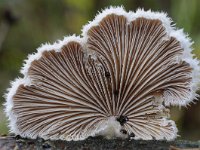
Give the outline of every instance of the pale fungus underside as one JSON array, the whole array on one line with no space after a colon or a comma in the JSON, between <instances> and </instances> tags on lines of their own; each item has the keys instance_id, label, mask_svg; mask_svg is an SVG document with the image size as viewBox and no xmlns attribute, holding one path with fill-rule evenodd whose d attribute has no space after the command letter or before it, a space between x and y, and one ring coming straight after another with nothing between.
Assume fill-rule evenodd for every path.
<instances>
[{"instance_id":1,"label":"pale fungus underside","mask_svg":"<svg viewBox=\"0 0 200 150\"><path fill-rule=\"evenodd\" d=\"M177 31L163 22L168 19L165 15L161 13L163 20L158 17L150 17L155 13L138 10L144 15L137 15L137 12L128 12L136 16L131 19L127 17L129 15L121 8L110 8L99 14L93 22L86 26L82 38L71 36L51 46L45 45L40 48L37 53L30 56L25 65L22 71L24 77L16 80L7 94L6 111L10 121L11 131L24 137L36 138L41 137L45 139L78 140L83 140L90 136L103 135L108 138L120 137L125 138L130 137L136 139L142 139L146 140L155 139L162 139L173 140L177 135L177 130L174 122L169 119L169 110L166 106L174 105L185 106L196 97L195 93L198 87L195 84L199 70L198 62L189 52L187 57L187 46L184 47L184 40L189 43L187 37L183 34L183 40L172 33Z\"/></svg>"}]
</instances>

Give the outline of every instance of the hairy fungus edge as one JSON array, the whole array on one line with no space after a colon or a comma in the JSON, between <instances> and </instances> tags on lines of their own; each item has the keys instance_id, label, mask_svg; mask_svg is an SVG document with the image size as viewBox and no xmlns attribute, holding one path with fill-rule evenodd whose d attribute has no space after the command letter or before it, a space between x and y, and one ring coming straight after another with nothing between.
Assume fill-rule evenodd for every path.
<instances>
[{"instance_id":1,"label":"hairy fungus edge","mask_svg":"<svg viewBox=\"0 0 200 150\"><path fill-rule=\"evenodd\" d=\"M200 83L200 71L199 62L192 53L192 45L193 43L189 37L184 33L182 29L180 30L176 29L172 24L172 20L163 12L152 12L151 10L145 11L143 9L139 9L135 12L126 12L122 6L120 7L113 7L107 8L101 12L96 16L94 20L85 25L82 30L82 37L73 35L65 38L56 42L52 44L47 43L38 48L36 53L29 55L22 68L20 72L25 76L17 79L11 82L11 88L8 89L5 95L6 101L4 104L5 108L5 112L9 120L10 131L19 134L19 131L16 126L16 122L17 116L12 112L13 104L13 97L16 93L18 88L22 84L26 86L31 84L31 80L28 76L28 70L30 67L32 62L41 58L43 52L46 51L54 50L57 52L61 51L62 46L72 41L78 42L84 47L87 42L88 37L87 33L91 27L98 25L101 20L105 17L110 14L122 15L126 17L129 22L134 20L139 17L143 17L149 19L160 19L163 24L165 28L167 33L169 37L175 37L179 41L182 48L184 49L183 54L180 59L185 61L190 64L193 70L191 76L192 76L191 89L191 93L190 98L184 103L180 103L174 104L170 102L167 104L172 105L186 105L195 99L199 95L195 93L198 89L198 83ZM176 138L177 129L174 122L172 120L172 125L174 132L174 136L172 139Z\"/></svg>"},{"instance_id":2,"label":"hairy fungus edge","mask_svg":"<svg viewBox=\"0 0 200 150\"><path fill-rule=\"evenodd\" d=\"M111 6L99 12L96 16L93 21L91 21L82 28L82 35L84 43L87 43L88 37L88 32L92 27L97 26L98 26L101 21L108 15L113 14L126 17L129 23L130 22L135 20L138 18L142 17L148 19L159 19L162 23L166 30L167 36L176 38L180 43L180 45L183 50L183 54L178 58L176 59L180 60L185 61L191 66L192 70L191 76L192 80L190 87L191 92L190 93L189 98L184 100L185 101L179 100L177 102L171 101L167 101L165 105L169 105L186 106L190 103L195 99L197 99L198 95L196 92L199 88L200 78L200 69L199 60L195 58L194 54L192 54L193 49L192 46L193 42L183 30L184 29L179 29L175 27L172 20L166 13L162 12L151 11L151 10L146 11L143 9L138 9L134 12L132 11L126 12L126 10L122 7L124 6L117 7L113 7ZM89 51L86 53L90 53L90 50L86 50Z\"/></svg>"},{"instance_id":3,"label":"hairy fungus edge","mask_svg":"<svg viewBox=\"0 0 200 150\"><path fill-rule=\"evenodd\" d=\"M77 42L81 45L83 46L83 44L81 39L79 36L71 35L73 36L64 37L64 39L58 41L53 44L51 44L47 43L38 48L36 53L30 54L27 59L26 59L20 72L24 76L20 78L17 78L13 81L10 82L10 88L7 89L7 91L4 96L6 100L6 101L4 104L4 111L8 119L10 131L11 133L20 134L20 135L25 137L25 135L21 135L16 125L17 116L13 113L12 109L14 104L13 103L13 97L16 93L20 85L29 86L31 85L31 80L29 76L28 75L28 71L30 67L32 62L41 58L42 57L42 53L45 51L55 50L57 52L61 51L62 47L70 42Z\"/></svg>"},{"instance_id":4,"label":"hairy fungus edge","mask_svg":"<svg viewBox=\"0 0 200 150\"><path fill-rule=\"evenodd\" d=\"M11 88L9 88L8 87L7 92L4 96L6 100L6 102L4 104L4 111L7 117L8 117L10 132L13 133L19 134L20 133L16 125L17 117L13 112L12 110L13 108L13 97L16 93L20 85L26 85L24 86L30 85L31 82L29 78L17 78L9 84Z\"/></svg>"},{"instance_id":5,"label":"hairy fungus edge","mask_svg":"<svg viewBox=\"0 0 200 150\"><path fill-rule=\"evenodd\" d=\"M173 120L169 120L165 118L163 118L163 122L162 126L166 126L167 124L171 124L171 129L173 134L171 134L171 137L166 138L166 140L171 141L175 139L176 139L176 138L178 135L177 136L178 130L174 121Z\"/></svg>"},{"instance_id":6,"label":"hairy fungus edge","mask_svg":"<svg viewBox=\"0 0 200 150\"><path fill-rule=\"evenodd\" d=\"M88 36L87 34L90 29L95 26L99 25L99 24L102 20L104 18L108 15L113 14L126 17L126 18L128 21L129 22L133 21L138 18L142 18L141 17L148 19L160 19L168 34L171 30L173 30L174 27L171 26L172 21L171 18L168 17L166 13L162 12L153 12L150 10L146 11L143 9L137 9L137 11L135 12L131 11L127 12L124 8L125 7L121 6L115 7L111 6L99 12L96 16L93 21L89 21L88 24L84 25L82 29L82 35L84 39L85 42L87 42Z\"/></svg>"},{"instance_id":7,"label":"hairy fungus edge","mask_svg":"<svg viewBox=\"0 0 200 150\"><path fill-rule=\"evenodd\" d=\"M181 55L178 59L182 60L188 63L192 69L191 77L192 79L190 86L191 93L190 94L189 99L186 100L185 103L182 103L183 106L186 106L195 99L196 101L199 95L195 92L198 90L199 90L200 76L200 63L199 61L192 52L193 52L193 47L192 49L193 42L188 36L188 34L184 33L183 29L177 29L170 33L170 36L175 37L180 43L181 48L184 50L182 56ZM171 102L171 105L178 105L176 104L172 104Z\"/></svg>"},{"instance_id":8,"label":"hairy fungus edge","mask_svg":"<svg viewBox=\"0 0 200 150\"><path fill-rule=\"evenodd\" d=\"M59 40L52 44L46 43L47 44L42 44L41 47L37 48L37 52L29 55L27 59L24 62L23 67L22 67L20 72L26 77L27 75L28 77L28 68L29 70L31 63L35 60L39 60L37 59L41 58L42 54L44 51L48 51L53 50L57 52L60 52L62 47L70 42L77 42L81 45L83 46L83 44L82 40L80 36L73 35L71 36L64 37L64 39L63 40Z\"/></svg>"}]
</instances>

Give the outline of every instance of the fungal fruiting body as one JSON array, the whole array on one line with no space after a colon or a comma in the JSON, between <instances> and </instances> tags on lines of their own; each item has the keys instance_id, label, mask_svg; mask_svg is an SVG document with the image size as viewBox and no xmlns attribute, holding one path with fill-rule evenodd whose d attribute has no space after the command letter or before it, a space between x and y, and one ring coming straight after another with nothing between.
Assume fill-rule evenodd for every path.
<instances>
[{"instance_id":1,"label":"fungal fruiting body","mask_svg":"<svg viewBox=\"0 0 200 150\"><path fill-rule=\"evenodd\" d=\"M199 81L199 71L198 60L193 57L190 39L182 31L171 26L171 19L167 17L164 13L145 11L140 9L135 12L126 12L122 7L110 7L97 15L93 21L83 27L83 32L81 37L71 36L64 38L64 40L56 42L52 45L48 44L42 45L35 54L30 55L26 61L21 71L23 77L15 80L12 84L6 95L5 110L10 122L10 131L23 137L35 138L40 137L45 139L78 140L83 140L90 136L102 135L108 138L113 138L117 137L149 140L154 139L162 139L171 140L177 137L177 129L173 120L169 120L169 110L166 106L176 105L179 106L186 106L196 98L197 84Z\"/></svg>"}]
</instances>

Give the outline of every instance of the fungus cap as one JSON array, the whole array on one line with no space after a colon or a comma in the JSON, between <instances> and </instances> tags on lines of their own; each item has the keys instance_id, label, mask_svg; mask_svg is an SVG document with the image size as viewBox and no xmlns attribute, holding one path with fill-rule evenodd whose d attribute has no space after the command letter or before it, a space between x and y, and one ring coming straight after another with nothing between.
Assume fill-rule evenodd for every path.
<instances>
[{"instance_id":1,"label":"fungus cap","mask_svg":"<svg viewBox=\"0 0 200 150\"><path fill-rule=\"evenodd\" d=\"M198 88L199 78L199 61L193 56L191 47L192 43L188 36L183 33L183 30L179 30L172 26L172 21L165 13L159 12L146 11L139 9L135 12L127 12L121 7L111 7L104 10L97 15L94 20L85 25L82 30L82 37L76 36L69 36L53 44L45 44L38 48L36 53L29 55L23 66L21 72L24 78L20 78L11 83L11 87L6 95L5 111L9 119L11 131L24 137L34 138L41 137L45 139L77 140L83 140L90 136L103 135L108 138L120 137L125 138L132 136L132 138L148 140L155 139L164 139L171 140L177 137L177 129L174 122L169 119L169 109L165 108L172 105L185 106L194 100L197 96L196 92Z\"/></svg>"}]
</instances>

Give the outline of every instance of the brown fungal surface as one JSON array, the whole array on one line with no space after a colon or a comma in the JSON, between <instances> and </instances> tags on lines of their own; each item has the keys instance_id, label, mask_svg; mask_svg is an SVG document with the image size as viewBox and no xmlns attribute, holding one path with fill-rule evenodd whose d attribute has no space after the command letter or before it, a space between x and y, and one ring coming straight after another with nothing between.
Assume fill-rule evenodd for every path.
<instances>
[{"instance_id":1,"label":"brown fungal surface","mask_svg":"<svg viewBox=\"0 0 200 150\"><path fill-rule=\"evenodd\" d=\"M138 17L132 21L128 20L126 16L112 13L107 15L96 25L91 27L87 32L87 39L85 43L75 39L61 44L60 49L43 49L39 58L32 60L24 78L28 78L30 83L26 84L20 84L15 92L11 97L12 103L11 115L10 120L15 127L11 126L15 133L27 137L35 138L39 136L46 139L81 140L90 136L103 135L108 138L119 137L125 138L130 137L137 139L165 139L170 140L175 138L177 133L176 127L173 121L169 120L169 110L164 106L167 104L182 104L187 97L191 94L191 87L193 68L189 63L181 59L184 49L175 37L169 36L161 20L142 17Z\"/></svg>"}]
</instances>

